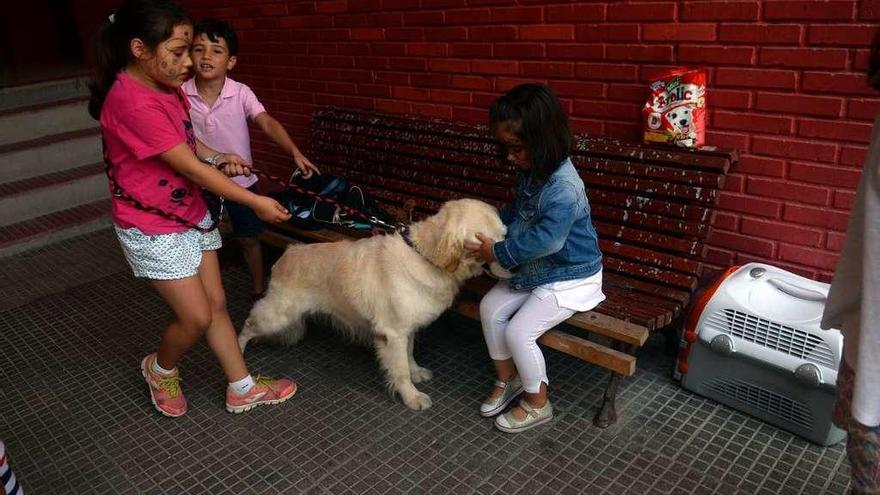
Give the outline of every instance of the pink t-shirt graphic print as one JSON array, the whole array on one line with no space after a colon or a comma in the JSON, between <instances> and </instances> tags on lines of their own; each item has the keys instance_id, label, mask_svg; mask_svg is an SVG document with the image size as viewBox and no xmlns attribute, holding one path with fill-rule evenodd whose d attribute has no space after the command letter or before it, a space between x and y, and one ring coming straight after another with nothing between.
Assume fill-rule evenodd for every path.
<instances>
[{"instance_id":1,"label":"pink t-shirt graphic print","mask_svg":"<svg viewBox=\"0 0 880 495\"><path fill-rule=\"evenodd\" d=\"M105 101L101 114L101 122L107 157L112 165L112 173L121 189L145 205L176 215L193 224L198 224L206 214L206 206L201 194L201 188L169 167L158 155L185 142L195 154L196 142L188 111L188 101L180 91L160 91L146 86L125 73L120 72ZM185 231L188 227L177 221L141 209L130 202L118 197L112 197L113 221L121 228L139 228L144 234L153 235Z\"/></svg>"}]
</instances>

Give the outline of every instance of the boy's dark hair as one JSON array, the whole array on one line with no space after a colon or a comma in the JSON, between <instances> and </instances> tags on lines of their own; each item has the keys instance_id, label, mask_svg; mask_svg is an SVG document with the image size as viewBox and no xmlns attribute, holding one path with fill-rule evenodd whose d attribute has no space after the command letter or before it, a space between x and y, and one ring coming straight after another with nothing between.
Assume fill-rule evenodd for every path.
<instances>
[{"instance_id":1,"label":"boy's dark hair","mask_svg":"<svg viewBox=\"0 0 880 495\"><path fill-rule=\"evenodd\" d=\"M126 0L99 28L95 41L95 75L89 86L91 95L88 108L91 116L98 120L105 99L119 72L125 68L131 58L130 41L135 38L140 38L148 49L153 50L163 41L171 36L176 25L191 24L190 18L178 4L170 0Z\"/></svg>"},{"instance_id":2,"label":"boy's dark hair","mask_svg":"<svg viewBox=\"0 0 880 495\"><path fill-rule=\"evenodd\" d=\"M869 55L868 81L870 86L871 86L875 89L880 90L880 29L878 29L874 36Z\"/></svg>"},{"instance_id":3,"label":"boy's dark hair","mask_svg":"<svg viewBox=\"0 0 880 495\"><path fill-rule=\"evenodd\" d=\"M538 178L547 178L556 171L564 159L570 156L573 140L568 118L558 98L549 86L541 84L523 84L513 88L494 102L489 111L490 125L494 133L499 125L510 124L512 130L522 141L529 155L533 171Z\"/></svg>"},{"instance_id":4,"label":"boy's dark hair","mask_svg":"<svg viewBox=\"0 0 880 495\"><path fill-rule=\"evenodd\" d=\"M219 38L223 38L226 42L230 56L236 56L238 52L238 43L237 36L231 25L224 21L209 18L198 21L195 25L194 30L194 39L201 34L205 34L212 43L217 43Z\"/></svg>"}]
</instances>

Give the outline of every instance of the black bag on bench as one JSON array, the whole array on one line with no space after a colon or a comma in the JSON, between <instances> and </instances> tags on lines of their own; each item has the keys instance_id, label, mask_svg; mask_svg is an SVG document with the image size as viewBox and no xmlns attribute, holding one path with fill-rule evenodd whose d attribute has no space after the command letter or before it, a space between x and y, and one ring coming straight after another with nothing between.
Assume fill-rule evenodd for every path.
<instances>
[{"instance_id":1,"label":"black bag on bench","mask_svg":"<svg viewBox=\"0 0 880 495\"><path fill-rule=\"evenodd\" d=\"M344 177L325 174L297 180L296 186L308 192L303 193L290 188L269 194L289 210L292 216L290 222L298 228L306 230L318 230L333 224L365 231L372 231L373 225L358 215L353 214L333 203L321 199L329 199L363 213L367 218L374 216L385 222L392 223L393 220L389 214L376 206L374 201L358 186L350 186ZM291 177L291 185L298 174Z\"/></svg>"}]
</instances>

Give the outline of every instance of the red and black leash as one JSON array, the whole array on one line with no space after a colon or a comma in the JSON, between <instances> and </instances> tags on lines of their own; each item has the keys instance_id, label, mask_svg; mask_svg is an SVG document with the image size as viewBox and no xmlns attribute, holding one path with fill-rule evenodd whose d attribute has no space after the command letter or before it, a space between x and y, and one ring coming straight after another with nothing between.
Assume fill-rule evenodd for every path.
<instances>
[{"instance_id":1,"label":"red and black leash","mask_svg":"<svg viewBox=\"0 0 880 495\"><path fill-rule=\"evenodd\" d=\"M342 203L332 198L322 197L317 193L297 185L293 181L299 175L296 169L287 181L279 177L257 169L250 168L251 173L271 181L295 192L315 199L316 201L333 205L337 210L361 219L374 226L374 229L383 229L389 232L394 232L400 229L401 225L390 224L374 216L369 216L353 207ZM203 227L191 221L173 213L143 203L123 190L112 173L113 164L105 154L105 172L109 180L113 196L118 197L132 204L137 208L177 222L189 228L195 229L203 233L209 232L220 226L224 198L218 197L221 205L220 212L216 217L212 217L212 224L208 227ZM227 163L225 162L218 165L217 169L222 169Z\"/></svg>"},{"instance_id":2,"label":"red and black leash","mask_svg":"<svg viewBox=\"0 0 880 495\"><path fill-rule=\"evenodd\" d=\"M302 172L298 169L294 170L290 177L287 181L279 177L255 168L250 168L250 172L293 191L313 198L318 202L329 204L333 206L339 211L356 217L363 220L377 228L385 229L392 232L400 229L402 225L396 225L390 224L382 220L375 216L369 216L357 209L331 198L321 196L315 192L304 188L295 184L294 180Z\"/></svg>"}]
</instances>

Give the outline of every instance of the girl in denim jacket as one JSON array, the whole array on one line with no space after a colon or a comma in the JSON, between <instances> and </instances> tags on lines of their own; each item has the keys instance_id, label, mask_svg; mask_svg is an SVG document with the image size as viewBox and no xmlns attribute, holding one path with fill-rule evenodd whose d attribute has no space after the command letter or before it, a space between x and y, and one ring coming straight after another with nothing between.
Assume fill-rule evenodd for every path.
<instances>
[{"instance_id":1,"label":"girl in denim jacket","mask_svg":"<svg viewBox=\"0 0 880 495\"><path fill-rule=\"evenodd\" d=\"M496 261L514 274L510 279L500 281L484 296L480 306L481 321L489 353L494 362L498 378L491 392L480 408L480 414L486 417L496 416L495 426L504 432L516 433L550 421L554 411L547 397L547 378L544 358L536 341L543 333L580 311L589 311L605 299L602 289L602 258L583 183L571 161L572 136L567 117L557 97L547 85L524 84L514 88L494 102L490 110L490 124L505 156L517 169L514 202L502 208L501 216L508 229L506 240L495 242L478 233L479 244L469 245L475 256L487 262ZM523 390L525 399L507 413L498 416Z\"/></svg>"}]
</instances>

